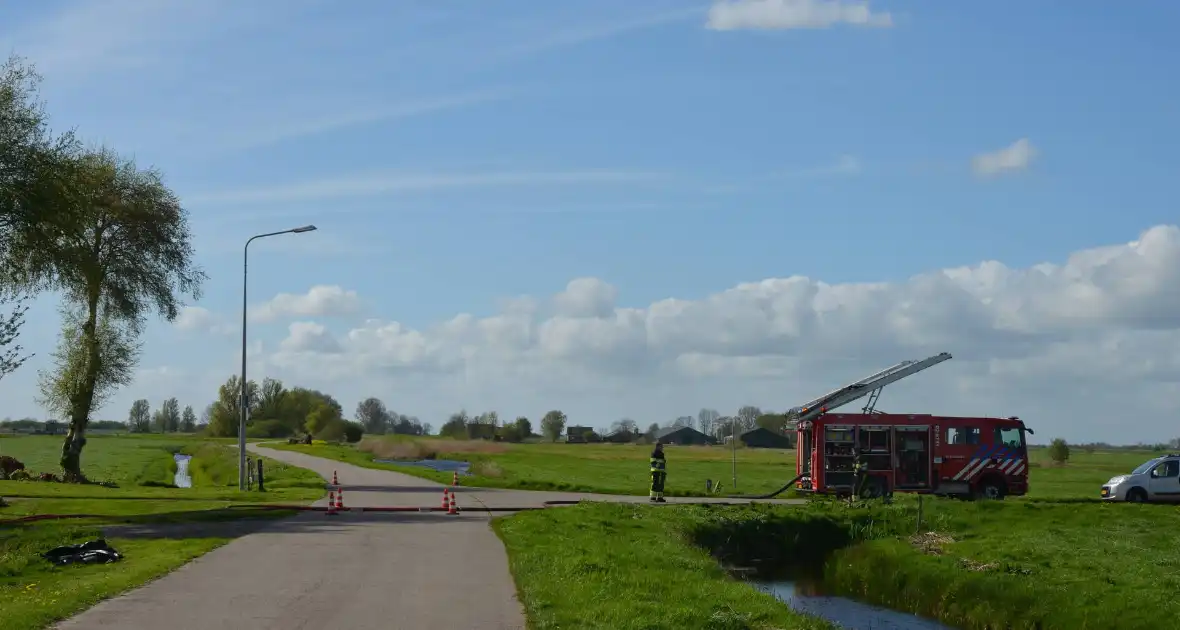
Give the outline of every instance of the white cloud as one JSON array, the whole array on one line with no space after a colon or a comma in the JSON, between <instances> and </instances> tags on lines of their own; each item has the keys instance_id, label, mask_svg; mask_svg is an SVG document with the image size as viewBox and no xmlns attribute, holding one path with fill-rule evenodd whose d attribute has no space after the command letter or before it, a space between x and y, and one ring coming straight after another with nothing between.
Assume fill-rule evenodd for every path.
<instances>
[{"instance_id":1,"label":"white cloud","mask_svg":"<svg viewBox=\"0 0 1180 630\"><path fill-rule=\"evenodd\" d=\"M1025 170L1037 155L1037 150L1027 138L1021 138L1010 145L1001 149L976 155L972 160L972 169L977 175L990 176Z\"/></svg>"},{"instance_id":2,"label":"white cloud","mask_svg":"<svg viewBox=\"0 0 1180 630\"><path fill-rule=\"evenodd\" d=\"M304 317L329 317L355 314L361 307L361 302L355 290L347 290L335 285L318 285L312 287L307 293L298 295L285 293L280 293L267 302L249 308L248 315L251 321L264 323L283 318Z\"/></svg>"},{"instance_id":3,"label":"white cloud","mask_svg":"<svg viewBox=\"0 0 1180 630\"><path fill-rule=\"evenodd\" d=\"M314 322L306 321L291 323L288 328L289 334L280 344L280 350L285 353L310 353L333 354L340 352L341 347L338 341L330 334L325 326Z\"/></svg>"},{"instance_id":4,"label":"white cloud","mask_svg":"<svg viewBox=\"0 0 1180 630\"><path fill-rule=\"evenodd\" d=\"M769 30L804 29L824 29L843 24L865 27L885 28L893 25L892 15L888 12L872 11L869 1L827 0L716 0L709 10L707 27L714 30L732 30L755 29Z\"/></svg>"},{"instance_id":5,"label":"white cloud","mask_svg":"<svg viewBox=\"0 0 1180 630\"><path fill-rule=\"evenodd\" d=\"M695 7L648 15L641 17L588 26L582 25L573 29L554 29L544 35L515 44L499 53L481 56L486 61L495 61L536 54L546 51L614 38L625 34L657 27L677 22L700 15L701 10Z\"/></svg>"},{"instance_id":6,"label":"white cloud","mask_svg":"<svg viewBox=\"0 0 1180 630\"><path fill-rule=\"evenodd\" d=\"M788 171L783 176L790 178L805 178L803 179L856 175L861 173L863 169L861 162L857 157L850 155L841 155L835 162L827 165Z\"/></svg>"},{"instance_id":7,"label":"white cloud","mask_svg":"<svg viewBox=\"0 0 1180 630\"><path fill-rule=\"evenodd\" d=\"M229 325L221 315L212 312L205 308L196 306L186 306L181 309L177 319L172 323L176 328L183 331L216 334L224 334L237 330Z\"/></svg>"},{"instance_id":8,"label":"white cloud","mask_svg":"<svg viewBox=\"0 0 1180 630\"><path fill-rule=\"evenodd\" d=\"M273 19L274 4L267 8L261 3L240 3L223 0L79 0L41 20L26 25L18 32L7 34L7 41L0 41L0 48L15 48L32 59L40 71L48 76L60 77L67 74L80 78L113 71L139 70L159 64L194 42L249 24L260 24ZM291 3L287 3L287 10L295 10Z\"/></svg>"},{"instance_id":9,"label":"white cloud","mask_svg":"<svg viewBox=\"0 0 1180 630\"><path fill-rule=\"evenodd\" d=\"M463 315L419 331L395 322L371 320L333 337L323 326L291 327L291 335L268 360L297 378L334 379L337 385L382 382L391 375L422 379L415 392L458 408L470 396L511 405L582 405L581 409L609 409L603 423L629 412L621 406L664 407L669 418L703 404L723 408L749 401L736 396L764 396L757 403L781 409L898 361L950 350L957 360L893 389L892 406L901 392L907 408L943 413L1022 415L1050 434L1119 440L1163 439L1176 429L1160 414L1180 403L1180 227L1161 226L1145 231L1137 242L1076 252L1062 263L1014 269L994 261L922 274L900 283L830 284L799 276L744 283L700 300L663 299L641 308L619 306L615 288L598 278L577 278L549 301L515 300L494 317ZM1135 418L1135 427L1110 428Z\"/></svg>"},{"instance_id":10,"label":"white cloud","mask_svg":"<svg viewBox=\"0 0 1180 630\"><path fill-rule=\"evenodd\" d=\"M562 186L615 183L621 184L643 182L658 178L657 174L628 172L591 170L582 171L468 173L443 175L384 172L301 182L267 187L219 192L189 196L184 200L186 204L228 204L293 202L352 197L366 197L454 188L520 187L535 186Z\"/></svg>"},{"instance_id":11,"label":"white cloud","mask_svg":"<svg viewBox=\"0 0 1180 630\"><path fill-rule=\"evenodd\" d=\"M384 106L335 113L329 116L306 115L295 121L275 122L276 112L269 112L270 119L250 126L247 130L238 129L223 141L217 143L220 148L239 150L264 146L346 128L421 116L506 99L510 95L506 89L473 92L451 96L389 104Z\"/></svg>"}]
</instances>

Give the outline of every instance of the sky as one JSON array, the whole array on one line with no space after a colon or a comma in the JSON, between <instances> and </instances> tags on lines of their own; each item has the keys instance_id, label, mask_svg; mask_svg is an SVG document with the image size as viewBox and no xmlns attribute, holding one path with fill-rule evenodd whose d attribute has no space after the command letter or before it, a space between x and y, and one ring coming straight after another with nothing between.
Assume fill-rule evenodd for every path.
<instances>
[{"instance_id":1,"label":"sky","mask_svg":"<svg viewBox=\"0 0 1180 630\"><path fill-rule=\"evenodd\" d=\"M317 231L264 238L249 247L248 376L327 390L350 411L369 395L437 427L458 409L534 418L560 408L573 424L604 427L621 418L664 423L707 406L730 414L746 403L781 411L903 360L950 352L955 359L886 389L877 408L890 412L1022 417L1041 440L1163 441L1180 436L1180 213L1176 200L1179 85L1160 69L1180 65L1174 34L1180 3L1067 0L965 2L814 0L531 0L355 0L45 0L0 5L0 48L36 63L52 124L161 170L191 214L197 257L210 279L175 322L152 321L134 384L120 391L95 417L123 420L137 397L158 405L171 395L200 411L240 367L243 245L250 236L314 223ZM56 295L42 295L32 306L20 342L37 356L0 383L0 417L47 417L36 401L38 371L48 367L59 327Z\"/></svg>"}]
</instances>

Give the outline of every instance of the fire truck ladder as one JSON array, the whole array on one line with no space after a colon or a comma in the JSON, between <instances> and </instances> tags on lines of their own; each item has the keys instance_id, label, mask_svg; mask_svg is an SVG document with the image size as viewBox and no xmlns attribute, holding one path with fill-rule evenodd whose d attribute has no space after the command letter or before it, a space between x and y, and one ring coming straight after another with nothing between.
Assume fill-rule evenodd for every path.
<instances>
[{"instance_id":1,"label":"fire truck ladder","mask_svg":"<svg viewBox=\"0 0 1180 630\"><path fill-rule=\"evenodd\" d=\"M826 412L848 404L867 395L869 400L863 409L864 413L874 413L876 403L880 396L882 389L887 385L901 380L952 358L950 353L945 352L922 360L904 361L884 370L827 394L791 411L795 421L800 422L812 419Z\"/></svg>"},{"instance_id":2,"label":"fire truck ladder","mask_svg":"<svg viewBox=\"0 0 1180 630\"><path fill-rule=\"evenodd\" d=\"M868 395L870 399L862 411L873 414L882 389L887 385L901 380L952 358L950 353L944 352L922 360L913 360L905 361L825 395L802 406L791 409L787 413L793 424L813 419L826 412L845 405ZM729 498L752 499L771 499L794 486L797 481L804 477L804 473L795 477L780 489L764 495L725 495Z\"/></svg>"}]
</instances>

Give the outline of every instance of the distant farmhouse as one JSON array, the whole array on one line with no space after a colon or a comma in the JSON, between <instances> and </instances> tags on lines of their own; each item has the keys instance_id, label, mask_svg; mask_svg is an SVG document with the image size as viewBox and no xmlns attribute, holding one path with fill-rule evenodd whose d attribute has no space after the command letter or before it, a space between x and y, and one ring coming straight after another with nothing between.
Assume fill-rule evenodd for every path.
<instances>
[{"instance_id":1,"label":"distant farmhouse","mask_svg":"<svg viewBox=\"0 0 1180 630\"><path fill-rule=\"evenodd\" d=\"M579 443L600 442L601 438L597 434L592 427L580 426L569 426L566 431L567 435L566 439L567 443Z\"/></svg>"},{"instance_id":2,"label":"distant farmhouse","mask_svg":"<svg viewBox=\"0 0 1180 630\"><path fill-rule=\"evenodd\" d=\"M631 443L639 438L641 434L637 432L630 431L626 429L617 429L603 436L602 442L621 444Z\"/></svg>"},{"instance_id":3,"label":"distant farmhouse","mask_svg":"<svg viewBox=\"0 0 1180 630\"><path fill-rule=\"evenodd\" d=\"M691 427L685 426L679 427L668 427L657 432L656 437L657 441L664 444L675 445L709 445L716 444L716 439Z\"/></svg>"}]
</instances>

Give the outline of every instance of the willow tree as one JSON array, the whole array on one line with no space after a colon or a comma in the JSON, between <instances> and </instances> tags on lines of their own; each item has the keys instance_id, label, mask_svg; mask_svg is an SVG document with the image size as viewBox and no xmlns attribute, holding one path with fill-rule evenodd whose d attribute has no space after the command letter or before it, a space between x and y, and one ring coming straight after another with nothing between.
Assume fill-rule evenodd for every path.
<instances>
[{"instance_id":1,"label":"willow tree","mask_svg":"<svg viewBox=\"0 0 1180 630\"><path fill-rule=\"evenodd\" d=\"M57 349L52 355L54 360L51 368L39 373L40 395L37 402L58 416L71 417L76 402L87 388L91 389L90 400L91 410L97 410L104 406L119 387L129 385L132 381L140 352L141 346L134 331L105 312L100 313L92 340L87 339L85 326L89 318L87 310L75 304L65 303L61 308L63 323ZM91 351L97 349L98 362L91 362ZM84 437L78 436L78 441L84 444Z\"/></svg>"},{"instance_id":2,"label":"willow tree","mask_svg":"<svg viewBox=\"0 0 1180 630\"><path fill-rule=\"evenodd\" d=\"M185 294L197 298L206 275L195 265L187 214L176 195L165 186L158 171L138 168L135 163L107 150L77 152L67 161L62 173L64 195L69 203L71 221L62 224L40 257L23 267L20 274L30 286L61 291L68 307L77 311L77 347L69 361L58 361L58 374L46 378L70 383L66 404L70 424L59 461L67 478L81 481L81 454L91 413L106 392L104 385L118 386L127 383L125 376L103 381L113 366L103 364L114 356L136 357L131 351L152 313L172 322L178 316ZM10 257L18 265L32 258L18 254ZM104 342L121 344L120 348L107 347Z\"/></svg>"},{"instance_id":3,"label":"willow tree","mask_svg":"<svg viewBox=\"0 0 1180 630\"><path fill-rule=\"evenodd\" d=\"M0 260L0 304L10 310L0 317L0 378L18 369L29 357L16 342L27 310L25 301L31 288L21 272L31 267L44 268L49 259L45 245L60 233L60 228L72 219L62 187L65 158L78 146L71 133L54 138L48 128L44 107L38 97L39 77L32 65L14 55L0 65ZM23 258L18 266L10 264L14 255Z\"/></svg>"}]
</instances>

